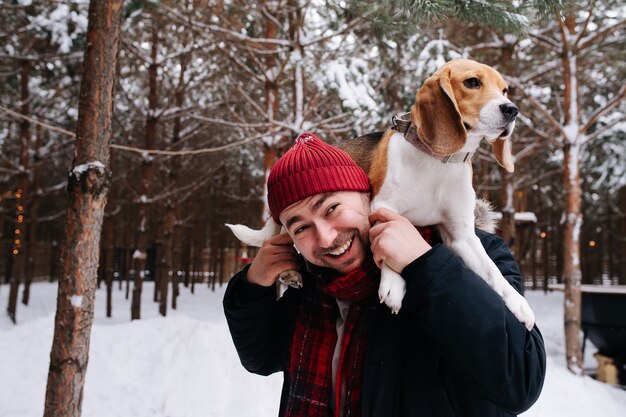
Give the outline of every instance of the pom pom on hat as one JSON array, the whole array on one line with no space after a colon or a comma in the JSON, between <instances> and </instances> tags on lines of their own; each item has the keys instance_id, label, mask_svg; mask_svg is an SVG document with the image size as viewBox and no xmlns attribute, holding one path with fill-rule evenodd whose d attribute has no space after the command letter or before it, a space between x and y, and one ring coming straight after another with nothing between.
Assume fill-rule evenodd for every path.
<instances>
[{"instance_id":1,"label":"pom pom on hat","mask_svg":"<svg viewBox=\"0 0 626 417\"><path fill-rule=\"evenodd\" d=\"M322 193L342 191L353 191L370 192L370 186L368 178L364 171L351 159L349 155L340 149L327 144L313 134L308 132L300 135L290 149L276 162L269 175L267 184L268 192L268 201L270 212L276 223L280 224L279 216L285 208L305 198Z\"/></svg>"}]
</instances>

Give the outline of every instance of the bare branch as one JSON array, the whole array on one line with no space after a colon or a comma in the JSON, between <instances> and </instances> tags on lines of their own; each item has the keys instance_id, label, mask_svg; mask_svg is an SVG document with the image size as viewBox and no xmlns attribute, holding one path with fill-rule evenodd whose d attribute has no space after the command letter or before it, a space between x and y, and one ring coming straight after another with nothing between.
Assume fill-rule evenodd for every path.
<instances>
[{"instance_id":1,"label":"bare branch","mask_svg":"<svg viewBox=\"0 0 626 417\"><path fill-rule=\"evenodd\" d=\"M546 108L531 95L525 92L523 86L518 83L514 78L509 78L519 91L528 99L533 106L535 108L548 119L549 122L565 137L566 135L563 127L560 122L555 119Z\"/></svg>"},{"instance_id":2,"label":"bare branch","mask_svg":"<svg viewBox=\"0 0 626 417\"><path fill-rule=\"evenodd\" d=\"M270 128L272 125L272 123L247 123L235 122L222 119L212 118L200 115L195 113L190 113L188 117L210 123L220 124L223 125L240 128Z\"/></svg>"},{"instance_id":3,"label":"bare branch","mask_svg":"<svg viewBox=\"0 0 626 417\"><path fill-rule=\"evenodd\" d=\"M584 23L575 40L572 45L572 48L576 48L578 45L584 34L585 34L589 24L592 16L593 16L594 4L592 1L589 6L588 15Z\"/></svg>"},{"instance_id":4,"label":"bare branch","mask_svg":"<svg viewBox=\"0 0 626 417\"><path fill-rule=\"evenodd\" d=\"M121 40L123 46L130 52L141 60L146 63L152 64L152 60L150 56L146 54L134 45L129 41L125 39Z\"/></svg>"},{"instance_id":5,"label":"bare branch","mask_svg":"<svg viewBox=\"0 0 626 417\"><path fill-rule=\"evenodd\" d=\"M587 47L598 44L602 40L626 24L626 18L622 19L614 24L598 30L593 34L583 39L580 44L578 48L580 50L586 49Z\"/></svg>"},{"instance_id":6,"label":"bare branch","mask_svg":"<svg viewBox=\"0 0 626 417\"><path fill-rule=\"evenodd\" d=\"M545 140L552 143L557 146L561 146L560 142L556 140L552 136L545 132L535 127L530 119L522 115L518 115L518 119L524 123L525 127L532 131L536 135Z\"/></svg>"},{"instance_id":7,"label":"bare branch","mask_svg":"<svg viewBox=\"0 0 626 417\"><path fill-rule=\"evenodd\" d=\"M256 38L213 24L207 24L189 19L181 21L179 20L183 18L177 10L168 7L161 4L160 8L167 12L168 17L172 18L173 17L177 19L181 23L195 27L202 30L216 32L224 34L230 37L252 45L274 45L290 47L292 42L288 40L264 38Z\"/></svg>"},{"instance_id":8,"label":"bare branch","mask_svg":"<svg viewBox=\"0 0 626 417\"><path fill-rule=\"evenodd\" d=\"M581 129L581 133L585 133L597 120L598 118L609 110L618 105L626 96L626 86L622 86L621 90L616 94L606 103L592 114L589 119Z\"/></svg>"},{"instance_id":9,"label":"bare branch","mask_svg":"<svg viewBox=\"0 0 626 417\"><path fill-rule=\"evenodd\" d=\"M586 145L589 142L603 135L604 134L613 127L618 124L623 122L623 120L621 119L617 119L612 122L598 129L591 134L586 136L586 140L582 141L582 145Z\"/></svg>"}]
</instances>

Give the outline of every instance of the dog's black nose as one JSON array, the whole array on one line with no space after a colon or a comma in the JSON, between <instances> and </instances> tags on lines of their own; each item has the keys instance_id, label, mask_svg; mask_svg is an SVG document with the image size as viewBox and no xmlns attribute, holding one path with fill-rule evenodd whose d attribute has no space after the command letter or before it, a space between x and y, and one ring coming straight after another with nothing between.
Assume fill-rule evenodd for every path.
<instances>
[{"instance_id":1,"label":"dog's black nose","mask_svg":"<svg viewBox=\"0 0 626 417\"><path fill-rule=\"evenodd\" d=\"M500 109L503 114L508 122L509 122L513 121L516 117L518 115L519 111L518 107L512 103L506 103L500 105Z\"/></svg>"}]
</instances>

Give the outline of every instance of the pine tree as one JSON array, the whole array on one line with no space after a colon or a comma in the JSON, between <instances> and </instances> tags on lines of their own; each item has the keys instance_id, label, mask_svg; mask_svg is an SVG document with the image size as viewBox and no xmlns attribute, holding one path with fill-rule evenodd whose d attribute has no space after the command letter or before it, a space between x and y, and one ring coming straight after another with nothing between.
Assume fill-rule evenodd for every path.
<instances>
[{"instance_id":1,"label":"pine tree","mask_svg":"<svg viewBox=\"0 0 626 417\"><path fill-rule=\"evenodd\" d=\"M81 415L83 387L88 363L89 342L93 316L99 254L100 235L110 178L108 170L111 129L113 88L115 84L116 64L121 22L123 0L104 1L94 0L90 2L89 12L88 41L85 53L76 138L76 147L72 170L69 174L66 240L63 255L63 273L59 283L54 335L51 353L44 413L45 417L77 417Z\"/></svg>"}]
</instances>

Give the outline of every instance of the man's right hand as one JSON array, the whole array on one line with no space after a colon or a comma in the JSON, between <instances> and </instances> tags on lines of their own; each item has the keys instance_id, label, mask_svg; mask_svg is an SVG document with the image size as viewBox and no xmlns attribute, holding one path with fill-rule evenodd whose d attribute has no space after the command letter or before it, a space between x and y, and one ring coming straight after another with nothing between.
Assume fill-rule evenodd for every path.
<instances>
[{"instance_id":1,"label":"man's right hand","mask_svg":"<svg viewBox=\"0 0 626 417\"><path fill-rule=\"evenodd\" d=\"M259 250L250 267L247 272L247 279L249 282L263 286L270 286L274 284L281 272L289 270L298 270L300 266L299 258L289 234L286 232L275 236L265 241Z\"/></svg>"}]
</instances>

